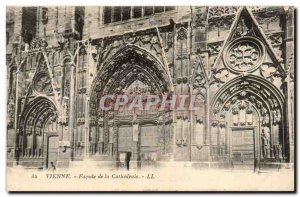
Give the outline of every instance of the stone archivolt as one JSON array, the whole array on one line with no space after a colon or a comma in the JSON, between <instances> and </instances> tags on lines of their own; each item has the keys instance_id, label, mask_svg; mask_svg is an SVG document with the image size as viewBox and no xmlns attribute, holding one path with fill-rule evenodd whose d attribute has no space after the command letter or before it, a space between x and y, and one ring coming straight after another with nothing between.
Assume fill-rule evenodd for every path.
<instances>
[{"instance_id":1,"label":"stone archivolt","mask_svg":"<svg viewBox=\"0 0 300 197\"><path fill-rule=\"evenodd\" d=\"M273 147L269 147L270 151L269 155L262 155L261 158L278 158L278 150L276 153L276 150L281 143L282 145L284 138L286 141L287 135L279 132L282 132L284 128L283 122L281 114L284 114L284 96L278 91L276 87L264 79L256 76L247 75L236 78L227 83L219 90L211 104L211 109L213 120L218 123L213 125L215 128L219 123L221 128L224 121L232 125L225 126L226 132L225 134L230 131L230 127L259 127L269 131L273 139L268 139ZM256 135L263 135L258 132Z\"/></svg>"},{"instance_id":2,"label":"stone archivolt","mask_svg":"<svg viewBox=\"0 0 300 197\"><path fill-rule=\"evenodd\" d=\"M284 144L290 139L286 129L285 110L286 104L284 81L287 77L281 60L273 47L281 47L283 34L279 32L265 34L259 26L265 8L209 7L197 9L191 25L185 22L158 27L152 27L147 30L126 33L115 36L77 41L75 45L71 37L57 35L57 46L51 48L44 39L34 39L28 51L24 52L23 65L18 56L12 57L20 66L10 71L25 73L30 77L19 75L17 87L21 87L23 81L24 92L15 94L23 99L20 103L16 131L17 156L20 161L24 158L42 158L46 155L47 145L41 138L45 136L59 136L60 154L70 153L66 150L74 151L72 157L79 160L86 156L102 160L118 160L120 150L126 152L124 148L118 145L120 139L122 144L131 133L134 140L127 144L133 151L133 158L139 161L140 157L168 159L176 151L175 160L207 160L209 155L214 160L222 162L231 160L230 149L231 143L229 139L234 129L241 130L254 129L255 147L262 151L255 153L255 159L278 161L287 160L288 151ZM99 99L105 95L129 94L138 90L143 94L149 93L158 95L189 94L196 95L200 110L193 112L179 112L167 111L162 113L154 110L150 113L126 113L112 111L104 112L99 109ZM194 31L207 29L207 33L214 27L229 29L226 39L207 43L206 50L194 50L193 41ZM16 106L13 101L18 99L10 95L9 110L10 127L12 127ZM144 138L156 144L156 147L148 146ZM208 66L210 58L214 58L212 67ZM147 155L147 151L156 152ZM12 75L12 81L17 77Z\"/></svg>"}]
</instances>

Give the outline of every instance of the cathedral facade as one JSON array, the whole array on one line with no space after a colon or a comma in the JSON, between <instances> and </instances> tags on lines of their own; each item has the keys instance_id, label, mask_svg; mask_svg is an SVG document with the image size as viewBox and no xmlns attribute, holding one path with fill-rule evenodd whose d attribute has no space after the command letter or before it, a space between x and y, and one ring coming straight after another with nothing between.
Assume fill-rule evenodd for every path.
<instances>
[{"instance_id":1,"label":"cathedral facade","mask_svg":"<svg viewBox=\"0 0 300 197\"><path fill-rule=\"evenodd\" d=\"M97 166L111 166L119 168L123 160L130 169L150 166L161 166L169 162L189 162L195 166L233 167L247 165L256 168L267 166L281 166L294 163L294 8L290 7L151 7L61 7L7 7L6 29L7 101L7 165L46 169L54 165L59 168L80 165L88 160ZM178 95L194 96L198 106L197 110L185 109L181 110L173 109L130 110L118 109L103 110L99 108L100 99L108 95L132 95L138 93L142 95L167 95L167 101Z\"/></svg>"}]
</instances>

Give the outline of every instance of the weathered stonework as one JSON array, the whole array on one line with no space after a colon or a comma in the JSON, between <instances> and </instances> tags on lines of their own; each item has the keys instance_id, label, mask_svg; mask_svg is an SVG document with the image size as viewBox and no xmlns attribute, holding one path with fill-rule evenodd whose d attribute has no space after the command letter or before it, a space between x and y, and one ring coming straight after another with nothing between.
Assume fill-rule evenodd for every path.
<instances>
[{"instance_id":1,"label":"weathered stonework","mask_svg":"<svg viewBox=\"0 0 300 197\"><path fill-rule=\"evenodd\" d=\"M66 167L87 159L119 167L118 163L126 153L132 162L131 168L137 168L169 161L189 161L197 165L213 164L217 166L230 166L244 163L256 166L274 165L280 163L294 163L294 7L202 7L163 7L145 8L123 7L123 14L116 16L117 8L93 7L37 7L33 8L7 7L7 43L6 47L8 88L7 115L7 164L49 169L51 161L58 167ZM129 114L119 111L100 111L98 107L100 98L107 94L115 94L137 88L144 94L149 93L160 95L196 95L200 109L196 111L154 111L147 113L138 112ZM237 150L238 146L246 147L247 151ZM32 16L35 20L28 20L28 16Z\"/></svg>"}]
</instances>

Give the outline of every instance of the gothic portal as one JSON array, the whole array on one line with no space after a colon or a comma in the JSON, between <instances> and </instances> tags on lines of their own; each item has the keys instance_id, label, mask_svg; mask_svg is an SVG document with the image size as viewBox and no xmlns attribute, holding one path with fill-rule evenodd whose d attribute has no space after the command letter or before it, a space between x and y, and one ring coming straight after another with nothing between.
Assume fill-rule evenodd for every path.
<instances>
[{"instance_id":1,"label":"gothic portal","mask_svg":"<svg viewBox=\"0 0 300 197\"><path fill-rule=\"evenodd\" d=\"M294 162L294 9L290 7L216 7L198 6L191 7L151 6L111 7L7 7L6 32L7 38L6 49L8 90L7 111L7 165L46 169L54 165L58 168L82 165L87 161L98 167L137 169L142 168L157 168L173 162L189 164L196 167L263 168L267 166L281 167ZM161 104L153 106L148 110L142 110L125 103L119 104L106 101L105 97L116 98L121 95L134 102L137 95L141 98L141 106L147 105L147 96L153 95L170 101L181 94L193 99L198 108L168 108L160 111ZM102 101L106 109L101 108ZM176 100L176 106L180 101Z\"/></svg>"}]
</instances>

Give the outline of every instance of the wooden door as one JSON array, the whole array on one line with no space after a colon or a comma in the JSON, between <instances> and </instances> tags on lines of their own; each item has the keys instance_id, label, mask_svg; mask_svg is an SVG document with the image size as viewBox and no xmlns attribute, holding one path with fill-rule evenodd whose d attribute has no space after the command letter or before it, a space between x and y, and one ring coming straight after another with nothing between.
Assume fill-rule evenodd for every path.
<instances>
[{"instance_id":1,"label":"wooden door","mask_svg":"<svg viewBox=\"0 0 300 197\"><path fill-rule=\"evenodd\" d=\"M158 149L158 133L157 126L155 125L143 125L141 128L141 146L140 148L141 152L140 151L141 157L141 166L144 167L151 167L155 166L156 162L158 159L158 154L159 156Z\"/></svg>"},{"instance_id":2,"label":"wooden door","mask_svg":"<svg viewBox=\"0 0 300 197\"><path fill-rule=\"evenodd\" d=\"M255 136L254 129L243 128L239 128L237 129L232 129L231 158L232 162L234 166L243 165L249 165L253 166L254 165L255 151Z\"/></svg>"}]
</instances>

